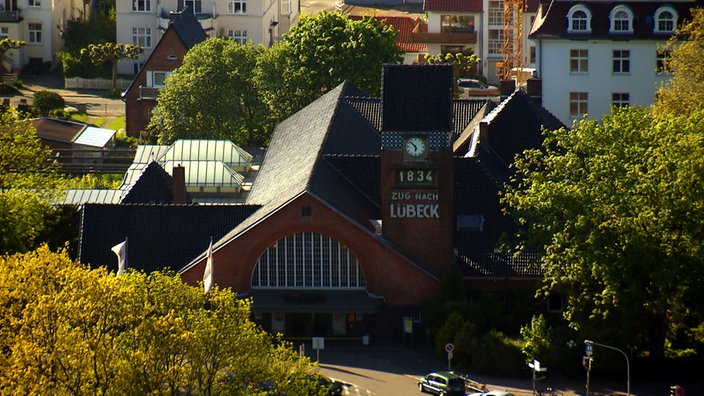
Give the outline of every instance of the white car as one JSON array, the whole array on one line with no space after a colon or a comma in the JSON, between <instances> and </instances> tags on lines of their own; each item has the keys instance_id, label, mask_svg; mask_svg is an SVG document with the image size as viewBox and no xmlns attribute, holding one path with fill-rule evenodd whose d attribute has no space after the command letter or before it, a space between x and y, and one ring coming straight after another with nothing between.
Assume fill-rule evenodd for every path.
<instances>
[{"instance_id":1,"label":"white car","mask_svg":"<svg viewBox=\"0 0 704 396\"><path fill-rule=\"evenodd\" d=\"M513 394L507 391L499 390L491 390L493 391L483 392L473 393L466 395L469 396L514 396Z\"/></svg>"},{"instance_id":2,"label":"white car","mask_svg":"<svg viewBox=\"0 0 704 396\"><path fill-rule=\"evenodd\" d=\"M498 88L494 86L490 86L483 83L482 81L474 79L459 79L457 82L457 89L459 94L461 98L477 97L490 96L499 96L500 92Z\"/></svg>"}]
</instances>

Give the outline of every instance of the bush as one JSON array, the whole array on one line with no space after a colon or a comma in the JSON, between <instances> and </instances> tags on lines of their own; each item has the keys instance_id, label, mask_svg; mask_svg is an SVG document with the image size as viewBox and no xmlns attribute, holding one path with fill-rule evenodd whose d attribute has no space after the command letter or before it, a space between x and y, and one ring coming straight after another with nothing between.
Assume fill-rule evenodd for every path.
<instances>
[{"instance_id":1,"label":"bush","mask_svg":"<svg viewBox=\"0 0 704 396\"><path fill-rule=\"evenodd\" d=\"M13 95L18 94L20 93L18 89L12 85L3 83L0 83L0 95Z\"/></svg>"},{"instance_id":2,"label":"bush","mask_svg":"<svg viewBox=\"0 0 704 396\"><path fill-rule=\"evenodd\" d=\"M63 110L65 106L65 101L57 92L43 90L35 92L33 96L33 106L38 115L45 116L49 115L52 110L59 109Z\"/></svg>"}]
</instances>

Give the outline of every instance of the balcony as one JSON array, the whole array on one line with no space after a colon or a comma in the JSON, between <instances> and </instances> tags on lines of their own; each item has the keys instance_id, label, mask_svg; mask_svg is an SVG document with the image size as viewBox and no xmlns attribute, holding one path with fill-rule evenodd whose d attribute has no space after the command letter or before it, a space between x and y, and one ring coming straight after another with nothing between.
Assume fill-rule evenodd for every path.
<instances>
[{"instance_id":1,"label":"balcony","mask_svg":"<svg viewBox=\"0 0 704 396\"><path fill-rule=\"evenodd\" d=\"M427 24L423 23L419 23L411 33L411 38L414 43L437 44L477 44L477 33L472 33L446 32L430 33L427 30Z\"/></svg>"},{"instance_id":2,"label":"balcony","mask_svg":"<svg viewBox=\"0 0 704 396\"><path fill-rule=\"evenodd\" d=\"M20 17L21 10L0 10L0 22L10 23L14 22L19 23L22 19L21 15Z\"/></svg>"},{"instance_id":3,"label":"balcony","mask_svg":"<svg viewBox=\"0 0 704 396\"><path fill-rule=\"evenodd\" d=\"M160 88L154 87L140 86L139 89L139 99L157 100L156 99Z\"/></svg>"}]
</instances>

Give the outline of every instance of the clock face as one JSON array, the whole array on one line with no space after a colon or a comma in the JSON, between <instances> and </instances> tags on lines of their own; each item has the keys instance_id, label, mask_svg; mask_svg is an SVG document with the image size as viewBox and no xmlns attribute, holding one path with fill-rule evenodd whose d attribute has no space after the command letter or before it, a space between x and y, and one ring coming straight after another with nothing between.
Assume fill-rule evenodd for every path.
<instances>
[{"instance_id":1,"label":"clock face","mask_svg":"<svg viewBox=\"0 0 704 396\"><path fill-rule=\"evenodd\" d=\"M412 137L407 140L405 144L405 150L408 155L412 157L421 157L426 153L427 149L427 144L425 140L419 137Z\"/></svg>"}]
</instances>

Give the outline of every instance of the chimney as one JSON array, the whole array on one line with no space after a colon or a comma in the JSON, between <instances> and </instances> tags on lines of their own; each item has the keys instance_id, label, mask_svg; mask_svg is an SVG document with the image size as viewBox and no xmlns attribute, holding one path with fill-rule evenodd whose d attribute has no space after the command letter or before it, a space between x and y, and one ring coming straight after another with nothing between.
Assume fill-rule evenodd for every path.
<instances>
[{"instance_id":1,"label":"chimney","mask_svg":"<svg viewBox=\"0 0 704 396\"><path fill-rule=\"evenodd\" d=\"M173 167L172 176L172 198L174 204L185 204L186 202L185 172L185 168L179 164L179 165Z\"/></svg>"},{"instance_id":2,"label":"chimney","mask_svg":"<svg viewBox=\"0 0 704 396\"><path fill-rule=\"evenodd\" d=\"M529 96L534 102L538 104L542 104L542 80L537 77L532 77L527 80L526 92Z\"/></svg>"},{"instance_id":3,"label":"chimney","mask_svg":"<svg viewBox=\"0 0 704 396\"><path fill-rule=\"evenodd\" d=\"M500 82L500 94L502 98L504 98L510 96L515 91L516 87L516 81L513 79L502 79Z\"/></svg>"}]
</instances>

